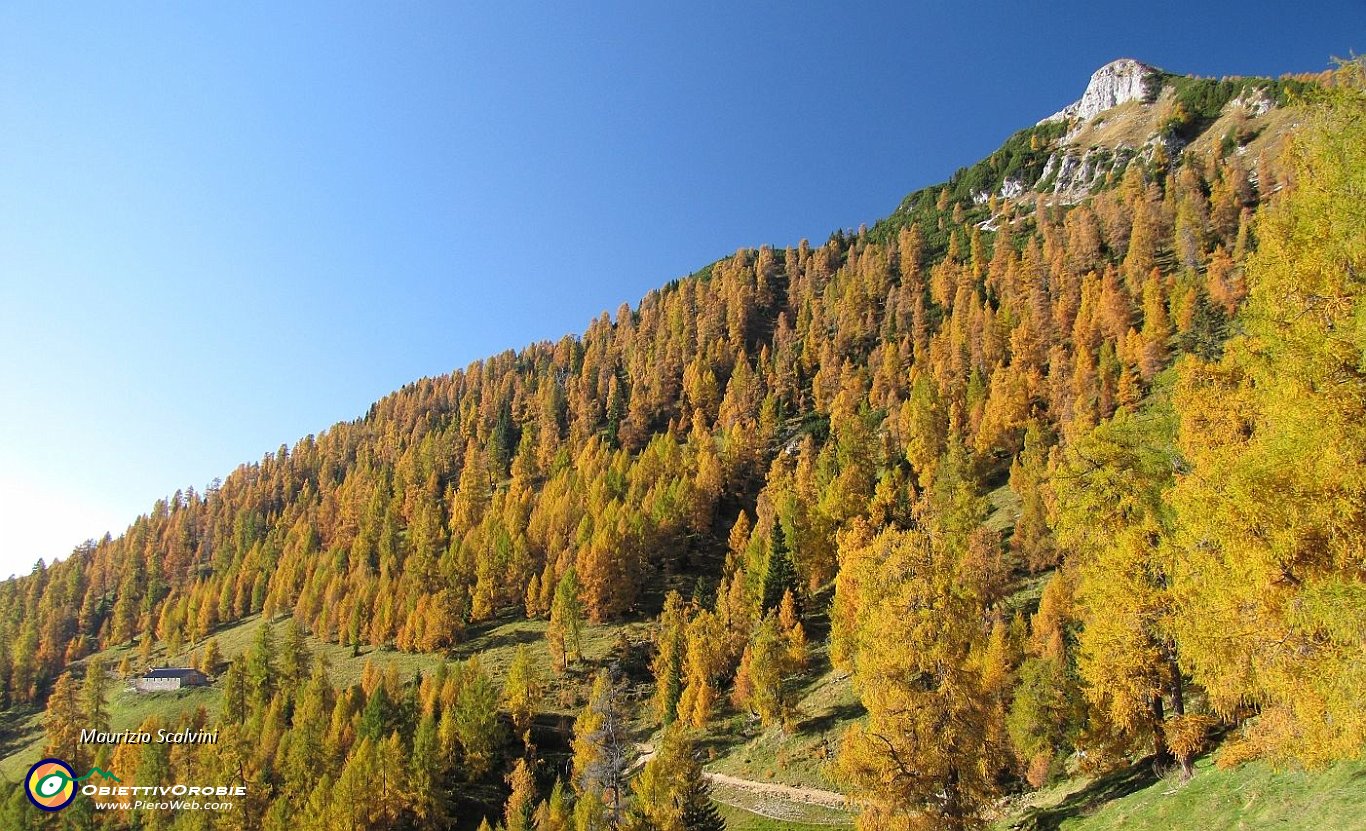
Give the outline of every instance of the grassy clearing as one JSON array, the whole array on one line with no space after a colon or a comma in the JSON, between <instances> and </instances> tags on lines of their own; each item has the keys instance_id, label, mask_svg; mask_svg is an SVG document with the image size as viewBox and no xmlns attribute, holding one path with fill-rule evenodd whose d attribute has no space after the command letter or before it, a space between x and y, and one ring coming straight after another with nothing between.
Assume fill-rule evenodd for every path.
<instances>
[{"instance_id":1,"label":"grassy clearing","mask_svg":"<svg viewBox=\"0 0 1366 831\"><path fill-rule=\"evenodd\" d=\"M545 681L559 686L545 637L546 621L518 619L485 623L472 627L466 641L445 654L404 653L387 647L364 647L354 656L350 647L307 637L306 642L313 652L325 659L331 681L340 689L359 683L366 663L372 662L385 672L392 667L405 682L421 674L434 673L441 664L478 656L483 668L496 680L501 682L519 646L528 645ZM232 661L250 648L262 620L258 614L212 633L226 661ZM605 660L621 633L641 624L584 626L583 652L585 665L595 665ZM154 663L176 666L194 664L203 646L203 642L169 657L159 645L153 652ZM101 654L107 666L116 667L130 647L116 647ZM288 618L282 617L265 622L271 626L278 644ZM570 680L576 674L571 667Z\"/></svg>"},{"instance_id":2,"label":"grassy clearing","mask_svg":"<svg viewBox=\"0 0 1366 831\"><path fill-rule=\"evenodd\" d=\"M990 512L984 526L992 530L1005 533L1012 530L1021 513L1021 498L1007 485L1003 485L987 493L986 497L990 507Z\"/></svg>"},{"instance_id":3,"label":"grassy clearing","mask_svg":"<svg viewBox=\"0 0 1366 831\"><path fill-rule=\"evenodd\" d=\"M150 717L155 717L162 724L172 723L183 714L203 707L212 717L218 712L221 701L221 691L215 687L193 688L170 692L138 693L129 686L121 686L109 699L110 731L134 730Z\"/></svg>"},{"instance_id":4,"label":"grassy clearing","mask_svg":"<svg viewBox=\"0 0 1366 831\"><path fill-rule=\"evenodd\" d=\"M149 716L156 716L161 723L169 726L183 714L192 712L201 705L212 715L218 711L221 698L220 691L216 687L187 689L182 691L139 694L119 681L118 687L109 697L110 731L136 730ZM14 716L19 723L12 729L6 724L6 732L14 737L5 743L6 755L0 759L0 782L18 783L33 763L41 758L46 742L42 724L42 712L29 715Z\"/></svg>"},{"instance_id":5,"label":"grassy clearing","mask_svg":"<svg viewBox=\"0 0 1366 831\"><path fill-rule=\"evenodd\" d=\"M1274 829L1321 829L1325 831L1366 831L1366 759L1340 763L1320 772L1310 773L1298 770L1277 770L1267 763L1250 763L1233 770L1218 770L1208 757L1197 762L1195 777L1183 784L1175 774L1157 780L1139 768L1088 782L1070 782L1035 795L1033 806L996 827L1005 831L1168 831L1172 829L1198 829L1202 831L1270 831Z\"/></svg>"},{"instance_id":6,"label":"grassy clearing","mask_svg":"<svg viewBox=\"0 0 1366 831\"><path fill-rule=\"evenodd\" d=\"M829 656L828 621L824 613L831 599L825 594L811 603L815 611L804 620L811 645L807 669L795 694L794 716L785 730L776 726L765 728L750 714L724 710L721 717L712 725L702 743L709 756L706 766L710 771L750 780L839 792L833 767L844 731L866 715L851 678L833 667Z\"/></svg>"},{"instance_id":7,"label":"grassy clearing","mask_svg":"<svg viewBox=\"0 0 1366 831\"><path fill-rule=\"evenodd\" d=\"M828 706L801 710L795 729L791 733L775 728L762 729L742 716L735 716L718 726L722 729L732 727L734 735L746 740L726 750L706 765L709 770L747 779L803 787L837 790L831 769L842 733L862 711L847 680L838 680L828 675L820 679L826 683L816 689L820 697L832 700Z\"/></svg>"},{"instance_id":8,"label":"grassy clearing","mask_svg":"<svg viewBox=\"0 0 1366 831\"><path fill-rule=\"evenodd\" d=\"M1028 576L1017 583L1010 595L1005 598L1006 610L1009 616L1019 613L1031 615L1037 611L1045 586L1055 573L1050 570L1037 574Z\"/></svg>"},{"instance_id":9,"label":"grassy clearing","mask_svg":"<svg viewBox=\"0 0 1366 831\"><path fill-rule=\"evenodd\" d=\"M716 756L706 764L709 770L751 780L838 791L832 768L843 732L864 713L850 679L838 671L830 670L818 676L805 687L796 707L797 715L789 732L776 727L762 728L746 714L735 714L715 725L711 731L716 738L706 743L717 746ZM814 663L824 660L823 648L812 657Z\"/></svg>"},{"instance_id":10,"label":"grassy clearing","mask_svg":"<svg viewBox=\"0 0 1366 831\"><path fill-rule=\"evenodd\" d=\"M0 731L3 735L3 751L6 755L0 761L0 782L18 782L33 762L39 759L45 741L42 729L42 713L19 709L12 709L0 713Z\"/></svg>"}]
</instances>

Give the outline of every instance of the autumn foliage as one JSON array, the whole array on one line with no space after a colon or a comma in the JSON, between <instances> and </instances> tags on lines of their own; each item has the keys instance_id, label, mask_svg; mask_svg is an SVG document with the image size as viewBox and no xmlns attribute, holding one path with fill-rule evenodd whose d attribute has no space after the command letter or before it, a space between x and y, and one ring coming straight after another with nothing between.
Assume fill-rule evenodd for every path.
<instances>
[{"instance_id":1,"label":"autumn foliage","mask_svg":"<svg viewBox=\"0 0 1366 831\"><path fill-rule=\"evenodd\" d=\"M851 678L867 717L841 738L835 767L865 829L982 828L1000 794L1063 774L1139 762L1184 771L1225 732L1224 763L1260 756L1313 766L1356 755L1366 739L1366 218L1366 102L1360 64L1349 64L1301 112L1304 122L1281 161L1207 149L1132 159L1083 201L964 199L948 186L915 194L887 221L813 245L742 250L592 322L582 336L540 343L403 387L365 414L243 466L204 492L179 491L119 534L85 544L63 561L0 584L0 706L44 706L50 751L67 753L77 712L104 700L105 669L85 658L111 646L136 645L121 673L142 669L156 644L221 673L223 740L195 756L120 749L119 770L234 776L256 784L245 828L443 827L453 821L452 790L473 783L514 794L491 819L511 831L606 827L715 828L693 737L725 713L765 731L800 730L802 686L830 663ZM413 679L369 667L358 685L338 689L304 643L305 634L352 649L449 654L489 620L543 619L552 663L541 671L523 649L500 684L476 656ZM620 620L648 620L650 693L630 698L615 668L587 661L585 632ZM591 682L559 784L538 763L532 733L549 685ZM264 625L249 650L225 664L214 632L255 615L292 620L281 641ZM665 726L659 758L628 783L628 719Z\"/></svg>"}]
</instances>

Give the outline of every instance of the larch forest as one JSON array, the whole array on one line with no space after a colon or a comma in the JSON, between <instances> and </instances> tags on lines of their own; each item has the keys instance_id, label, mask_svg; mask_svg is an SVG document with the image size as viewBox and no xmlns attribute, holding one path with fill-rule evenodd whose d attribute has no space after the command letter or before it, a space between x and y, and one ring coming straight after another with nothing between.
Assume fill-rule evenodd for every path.
<instances>
[{"instance_id":1,"label":"larch forest","mask_svg":"<svg viewBox=\"0 0 1366 831\"><path fill-rule=\"evenodd\" d=\"M470 828L510 831L695 831L725 827L705 768L737 733L801 736L814 719L801 696L818 677L851 689L819 764L861 831L992 828L1021 796L1075 776L1149 768L1177 783L1199 776L1197 758L1227 770L1259 760L1314 773L1366 750L1366 101L1360 61L1318 74L1273 79L1156 77L1148 96L1105 117L1153 125L1147 142L1083 147L1089 178L1062 191L1063 145L1098 125L1062 117L1019 131L990 157L908 197L888 218L819 243L741 250L591 322L581 336L532 344L396 390L363 415L243 465L204 491L179 490L126 528L0 586L0 748L112 771L125 781L242 783L248 794L230 813L95 811L83 796L55 820L29 808L22 783L0 783L0 827L273 830ZM199 666L214 682L191 706L148 708L123 729L218 730L215 744L88 746L79 730L112 728L116 691L150 665Z\"/></svg>"}]
</instances>

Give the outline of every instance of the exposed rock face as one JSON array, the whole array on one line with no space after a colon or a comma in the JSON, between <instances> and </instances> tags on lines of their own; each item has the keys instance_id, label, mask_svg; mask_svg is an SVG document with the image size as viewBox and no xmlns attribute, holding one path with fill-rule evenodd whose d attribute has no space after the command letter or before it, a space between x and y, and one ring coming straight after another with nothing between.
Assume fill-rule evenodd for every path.
<instances>
[{"instance_id":1,"label":"exposed rock face","mask_svg":"<svg viewBox=\"0 0 1366 831\"><path fill-rule=\"evenodd\" d=\"M1251 117L1257 117L1265 114L1275 107L1274 103L1264 90L1255 90L1243 94L1233 100L1229 106L1240 108L1247 115Z\"/></svg>"},{"instance_id":2,"label":"exposed rock face","mask_svg":"<svg viewBox=\"0 0 1366 831\"><path fill-rule=\"evenodd\" d=\"M1075 118L1085 121L1106 110L1128 101L1143 99L1149 91L1149 82L1158 75L1158 69L1128 58L1114 61L1098 69L1092 76L1081 99L1041 122L1064 120Z\"/></svg>"},{"instance_id":3,"label":"exposed rock face","mask_svg":"<svg viewBox=\"0 0 1366 831\"><path fill-rule=\"evenodd\" d=\"M1161 157L1167 167L1180 158L1190 142L1217 143L1221 148L1231 134L1241 142L1252 141L1263 129L1255 123L1277 107L1273 93L1264 85L1247 85L1217 113L1203 112L1198 137L1168 129L1164 121L1176 91L1162 89L1171 76L1147 64L1128 58L1111 62L1093 73L1081 99L1039 123L1064 122L1067 132L1050 130L1030 136L1032 160L1024 165L1015 165L988 186L970 194L975 205L987 205L995 197L1016 202L1047 193L1051 201L1074 204L1121 179L1129 165L1136 162L1149 166ZM995 215L978 224L982 229L997 230ZM1131 101L1140 103L1117 112L1107 112ZM1239 144L1233 151L1241 156L1248 150L1248 144ZM1039 167L1040 152L1047 154ZM1218 123L1218 134L1210 133ZM1267 152L1264 141L1260 154ZM1218 120L1229 115L1232 120Z\"/></svg>"}]
</instances>

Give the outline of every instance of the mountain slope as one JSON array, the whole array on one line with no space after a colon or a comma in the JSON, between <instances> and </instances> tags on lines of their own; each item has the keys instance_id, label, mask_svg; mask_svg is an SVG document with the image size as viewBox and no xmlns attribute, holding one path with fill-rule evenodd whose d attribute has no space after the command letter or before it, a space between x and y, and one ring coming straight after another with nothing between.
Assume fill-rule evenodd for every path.
<instances>
[{"instance_id":1,"label":"mountain slope","mask_svg":"<svg viewBox=\"0 0 1366 831\"><path fill-rule=\"evenodd\" d=\"M31 708L108 668L88 657L118 647L132 673L159 656L194 655L247 617L290 618L316 640L358 652L466 657L469 637L520 618L550 619L548 686L567 710L615 689L587 681L595 668L634 683L620 694L638 732L664 719L704 728L722 719L802 734L804 728L797 687L831 669L849 674L860 703L835 721L876 724L887 696L870 690L868 658L906 614L869 618L884 584L937 611L916 635L961 687L906 681L897 691L944 710L943 724L965 726L958 750L937 761L943 775L902 795L933 806L949 782L964 789L933 809L971 823L1003 790L1047 783L1077 763L1118 766L1146 756L1188 763L1213 727L1208 695L1179 670L1157 683L1150 665L1111 667L1084 686L1087 597L1075 587L1092 539L1057 513L1077 447L1107 450L1140 431L1146 450L1176 453L1168 425L1181 356L1217 359L1241 328L1255 216L1286 178L1276 154L1299 116L1282 105L1311 88L1309 79L1202 81L1124 61L1101 69L1077 104L1013 136L991 157L907 198L892 216L859 233L836 232L824 244L741 251L591 323L582 337L536 344L402 387L359 418L243 466L204 493L176 492L118 536L87 545L62 562L0 585L0 706ZM427 824L499 814L518 752L508 733L469 714L497 707L502 670L440 661L417 682L392 674L347 685L300 651L284 672L267 637L233 657L222 684L242 692L220 716L227 739L192 760L207 771L231 771L261 788L245 813L272 826ZM319 782L359 782L369 768L406 753L427 790L399 801L347 803L362 815L335 815ZM653 645L625 634L610 648L575 661L569 635L577 606L593 624L659 619ZM843 732L821 749L842 764L829 775L871 805L889 801L858 786L880 762L857 758ZM1181 463L1136 452L1096 466L1151 476L1160 491ZM544 753L539 792L568 770L563 740ZM904 651L885 654L890 679L922 678ZM1118 527L1127 540L1161 538L1166 515L1155 509L1151 528ZM1083 698L1116 677L1140 690ZM1147 587L1143 562L1116 603ZM485 733L437 732L443 718ZM1114 706L1126 694L1145 706Z\"/></svg>"}]
</instances>

